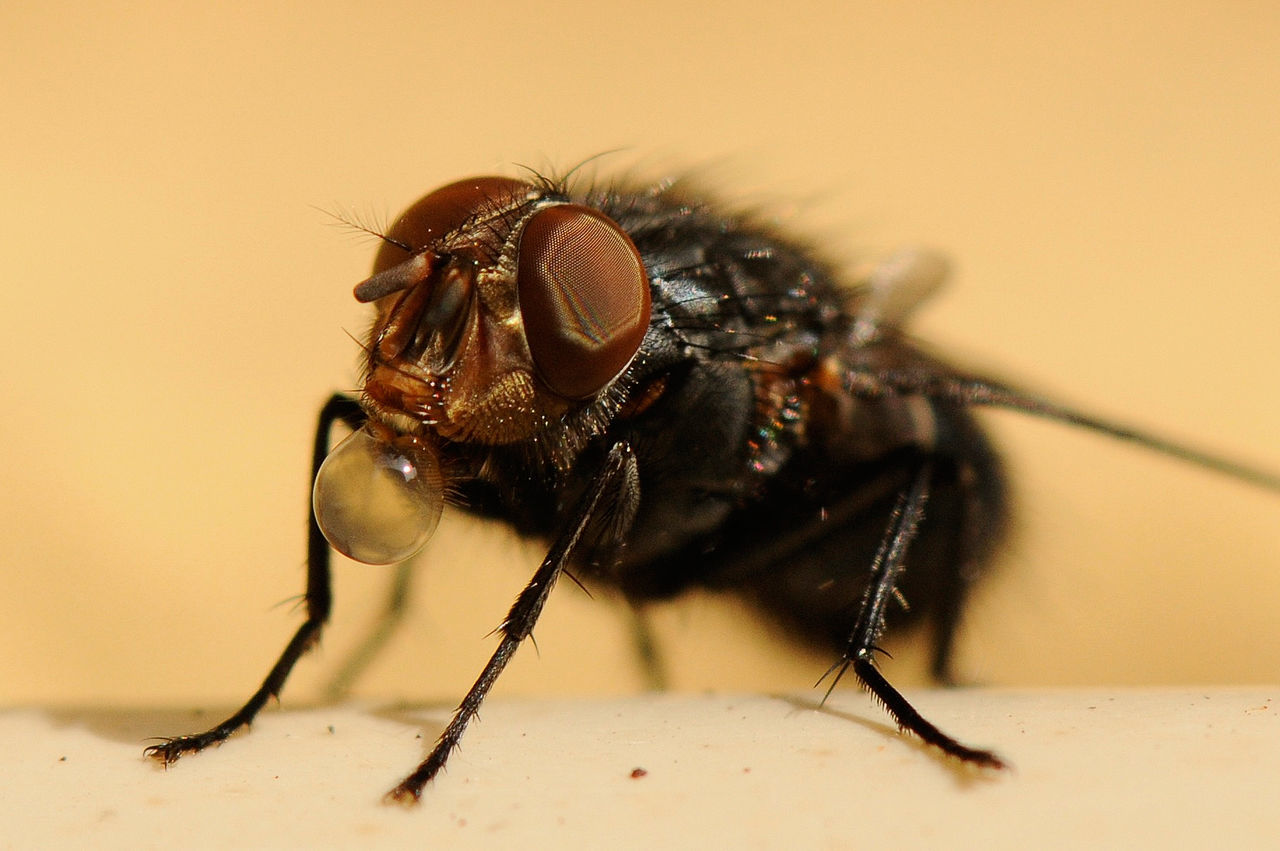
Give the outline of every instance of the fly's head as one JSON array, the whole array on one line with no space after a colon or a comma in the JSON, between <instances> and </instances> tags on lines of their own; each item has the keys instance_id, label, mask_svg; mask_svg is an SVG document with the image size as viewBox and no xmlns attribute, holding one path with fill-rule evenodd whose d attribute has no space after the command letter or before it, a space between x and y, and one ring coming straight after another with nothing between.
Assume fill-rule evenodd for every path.
<instances>
[{"instance_id":1,"label":"fly's head","mask_svg":"<svg viewBox=\"0 0 1280 851\"><path fill-rule=\"evenodd\" d=\"M564 201L540 186L512 179L487 177L464 180L436 190L413 205L392 227L375 263L374 275L356 288L357 299L375 302L377 313L367 352L365 394L374 413L406 429L425 429L447 440L499 445L528 440L545 425L604 390L633 360L648 327L651 307L648 280L638 251L618 225L596 210Z\"/></svg>"},{"instance_id":2,"label":"fly's head","mask_svg":"<svg viewBox=\"0 0 1280 851\"><path fill-rule=\"evenodd\" d=\"M438 449L445 442L495 446L544 441L569 414L597 404L636 356L650 323L651 299L648 278L639 252L621 227L596 209L572 203L546 186L498 176L457 181L434 191L411 206L386 233L371 276L355 288L357 300L374 303L376 316L366 349L364 403L370 422L332 452L316 479L314 502L317 520L334 548L363 562L386 563L405 559L421 548L434 530L444 500Z\"/></svg>"}]
</instances>

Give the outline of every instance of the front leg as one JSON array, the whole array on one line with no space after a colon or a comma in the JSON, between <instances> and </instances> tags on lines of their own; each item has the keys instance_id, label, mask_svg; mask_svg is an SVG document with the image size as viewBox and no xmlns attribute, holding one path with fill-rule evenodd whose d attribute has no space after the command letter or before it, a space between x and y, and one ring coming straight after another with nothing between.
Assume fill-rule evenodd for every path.
<instances>
[{"instance_id":1,"label":"front leg","mask_svg":"<svg viewBox=\"0 0 1280 851\"><path fill-rule=\"evenodd\" d=\"M638 499L636 458L629 444L619 443L612 447L600 471L595 475L570 524L556 539L534 576L517 598L499 629L502 637L498 647L474 684L462 701L431 752L418 768L387 794L387 800L413 804L421 795L422 790L442 769L491 688L523 640L530 635L552 588L579 545L588 526L604 512L611 512L613 517L632 518ZM624 524L610 523L608 533L615 544L627 532Z\"/></svg>"},{"instance_id":2,"label":"front leg","mask_svg":"<svg viewBox=\"0 0 1280 851\"><path fill-rule=\"evenodd\" d=\"M833 675L827 697L849 667L862 685L878 698L901 729L909 730L927 743L962 761L985 767L1004 768L1005 763L991 751L969 747L944 733L920 714L897 689L892 686L876 667L874 654L881 649L876 645L885 627L885 616L889 601L896 593L898 579L904 569L906 556L924 513L934 469L934 462L926 457L920 462L908 490L903 493L894 509L888 528L873 562L871 578L862 601L857 622L843 656L822 678Z\"/></svg>"},{"instance_id":3,"label":"front leg","mask_svg":"<svg viewBox=\"0 0 1280 851\"><path fill-rule=\"evenodd\" d=\"M144 750L147 755L167 765L176 761L185 753L195 753L211 745L220 743L242 727L249 725L269 699L278 695L297 660L316 643L331 611L330 548L319 528L313 510L310 515L308 543L308 574L305 598L307 616L259 688L237 712L216 726L202 733L168 739ZM324 405L319 415L313 446L312 481L327 456L330 444L330 433L335 423L342 421L355 431L364 424L365 415L356 400L336 393Z\"/></svg>"}]
</instances>

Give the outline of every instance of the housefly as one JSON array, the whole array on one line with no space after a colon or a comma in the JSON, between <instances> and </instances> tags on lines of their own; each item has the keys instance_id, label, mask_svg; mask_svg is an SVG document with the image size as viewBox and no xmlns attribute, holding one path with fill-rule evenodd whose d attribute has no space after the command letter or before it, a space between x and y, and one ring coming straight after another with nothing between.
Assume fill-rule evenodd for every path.
<instances>
[{"instance_id":1,"label":"housefly","mask_svg":"<svg viewBox=\"0 0 1280 851\"><path fill-rule=\"evenodd\" d=\"M331 610L329 547L364 563L385 564L408 560L431 538L446 500L549 544L549 551L499 627L500 643L424 762L388 794L412 802L445 764L497 678L533 628L555 582L566 570L612 586L634 603L669 598L694 587L735 593L796 636L832 653L829 688L846 673L876 696L899 726L950 757L981 767L1003 767L995 752L963 743L930 723L882 675L875 658L886 623L920 621L932 624L932 673L948 681L954 640L966 597L1007 526L1008 498L1000 458L973 416L975 405L1010 408L1103 432L1280 492L1279 477L1083 414L932 357L905 336L906 319L944 276L945 263L926 253L899 254L849 288L807 248L748 218L727 214L671 183L645 189L585 187L531 173L527 178L480 177L445 185L413 204L381 238L372 276L355 287L355 297L375 308L359 398L335 394L321 410L315 437L305 620L257 691L239 711L207 732L162 741L147 751L165 764L221 741L250 722L318 638ZM330 433L341 422L353 433L330 451Z\"/></svg>"}]
</instances>

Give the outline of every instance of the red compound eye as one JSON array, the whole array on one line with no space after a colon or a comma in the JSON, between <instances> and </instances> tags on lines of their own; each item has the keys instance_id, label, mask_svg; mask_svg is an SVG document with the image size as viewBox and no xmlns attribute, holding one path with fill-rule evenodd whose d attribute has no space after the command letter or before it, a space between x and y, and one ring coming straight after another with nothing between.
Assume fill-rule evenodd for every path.
<instances>
[{"instance_id":1,"label":"red compound eye","mask_svg":"<svg viewBox=\"0 0 1280 851\"><path fill-rule=\"evenodd\" d=\"M458 181L437 189L420 199L401 215L386 235L389 242L384 242L375 260L374 274L402 263L407 259L406 252L398 245L407 245L413 252L428 246L461 226L470 218L501 205L515 197L523 196L531 189L530 185L518 180L502 177L478 177Z\"/></svg>"},{"instance_id":2,"label":"red compound eye","mask_svg":"<svg viewBox=\"0 0 1280 851\"><path fill-rule=\"evenodd\" d=\"M593 396L625 369L641 345L651 314L650 290L642 260L632 242L616 223L591 208L567 204L550 207L534 214L526 224L520 240L518 267L518 297L530 352L539 375L550 389L565 398L581 399Z\"/></svg>"}]
</instances>

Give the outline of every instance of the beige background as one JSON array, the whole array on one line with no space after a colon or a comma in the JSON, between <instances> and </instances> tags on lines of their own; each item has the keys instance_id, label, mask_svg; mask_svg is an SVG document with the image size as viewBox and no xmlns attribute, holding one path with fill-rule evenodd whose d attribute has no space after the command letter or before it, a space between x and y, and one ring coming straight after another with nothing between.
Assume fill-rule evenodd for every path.
<instances>
[{"instance_id":1,"label":"beige background","mask_svg":"<svg viewBox=\"0 0 1280 851\"><path fill-rule=\"evenodd\" d=\"M383 221L433 186L468 174L571 163L620 146L598 169L698 170L733 199L765 205L845 258L925 242L955 257L957 277L916 326L935 345L1088 407L1280 468L1280 253L1280 15L1273 3L1080 4L771 4L539 4L537 10L445 4L277 4L272 11L73 4L0 12L6 48L0 56L0 234L4 471L0 503L0 701L10 703L187 706L231 703L256 684L298 621L288 600L301 590L307 449L315 408L331 389L351 389L364 312L349 296L375 249L335 227L319 207ZM987 419L1008 450L1021 502L1020 532L972 609L960 666L974 680L996 684L1274 683L1280 675L1280 498L1062 428L995 413ZM363 694L428 699L460 696L493 646L486 638L541 554L451 514L417 571L413 615L361 686ZM566 585L557 591L537 632L539 653L523 651L497 688L501 694L629 692L639 688L620 610ZM656 613L678 688L806 689L826 663L762 638L735 610L701 598ZM295 705L316 691L373 617L390 572L340 563L334 624L318 657L303 663L285 697ZM924 657L899 640L889 672L905 683L917 677Z\"/></svg>"}]
</instances>

